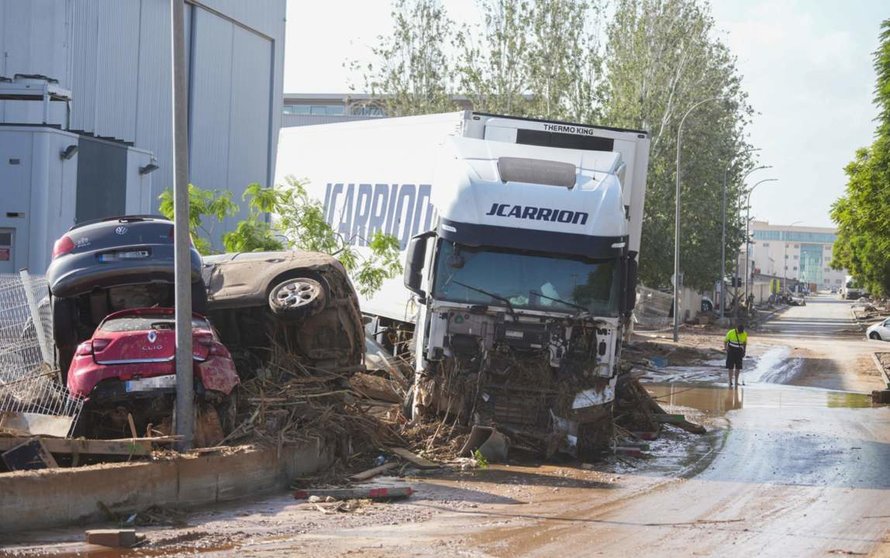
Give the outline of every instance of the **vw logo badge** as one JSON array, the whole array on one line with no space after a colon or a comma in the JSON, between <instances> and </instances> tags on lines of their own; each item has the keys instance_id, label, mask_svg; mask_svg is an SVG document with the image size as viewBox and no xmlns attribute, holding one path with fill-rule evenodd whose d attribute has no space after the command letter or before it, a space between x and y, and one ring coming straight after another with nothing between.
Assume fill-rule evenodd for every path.
<instances>
[{"instance_id":1,"label":"vw logo badge","mask_svg":"<svg viewBox=\"0 0 890 558\"><path fill-rule=\"evenodd\" d=\"M127 233L128 229L126 226L119 226L115 228L115 233L119 235L123 235Z\"/></svg>"},{"instance_id":2,"label":"vw logo badge","mask_svg":"<svg viewBox=\"0 0 890 558\"><path fill-rule=\"evenodd\" d=\"M147 337L149 343L153 343L155 342L157 338L157 334L155 330L152 330L148 332Z\"/></svg>"}]
</instances>

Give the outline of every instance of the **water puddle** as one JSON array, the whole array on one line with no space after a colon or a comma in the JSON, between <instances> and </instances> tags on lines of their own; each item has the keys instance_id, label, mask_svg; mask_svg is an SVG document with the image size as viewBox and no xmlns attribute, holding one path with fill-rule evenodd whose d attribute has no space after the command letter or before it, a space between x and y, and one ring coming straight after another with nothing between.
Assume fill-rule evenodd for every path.
<instances>
[{"instance_id":1,"label":"water puddle","mask_svg":"<svg viewBox=\"0 0 890 558\"><path fill-rule=\"evenodd\" d=\"M644 386L658 401L663 408L670 413L679 412L682 407L694 408L713 416L721 416L730 411L743 408L772 408L795 407L843 408L867 408L873 406L870 395L806 387L790 386L775 384L751 384L735 388L729 388L725 386L697 386L679 383L662 384L658 383Z\"/></svg>"}]
</instances>

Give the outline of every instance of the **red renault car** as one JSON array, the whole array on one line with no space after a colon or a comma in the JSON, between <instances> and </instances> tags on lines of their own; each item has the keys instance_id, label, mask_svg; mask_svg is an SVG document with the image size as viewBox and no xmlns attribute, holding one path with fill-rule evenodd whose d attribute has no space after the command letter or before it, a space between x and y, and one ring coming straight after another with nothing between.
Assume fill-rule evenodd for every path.
<instances>
[{"instance_id":1,"label":"red renault car","mask_svg":"<svg viewBox=\"0 0 890 558\"><path fill-rule=\"evenodd\" d=\"M72 394L87 398L85 410L123 413L124 421L128 412L141 424L157 421L169 415L175 399L176 378L175 369L175 316L173 308L134 308L110 314L100 323L91 338L77 347L68 372L67 385ZM234 390L239 380L232 357L206 318L195 313L192 320L194 377L196 397L217 407L222 423L234 412Z\"/></svg>"}]
</instances>

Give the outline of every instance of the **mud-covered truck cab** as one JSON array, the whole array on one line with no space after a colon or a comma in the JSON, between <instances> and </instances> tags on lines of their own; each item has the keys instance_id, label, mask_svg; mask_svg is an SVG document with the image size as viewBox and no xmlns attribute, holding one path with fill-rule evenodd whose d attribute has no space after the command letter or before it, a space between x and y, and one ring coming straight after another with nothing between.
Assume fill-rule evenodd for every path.
<instances>
[{"instance_id":1,"label":"mud-covered truck cab","mask_svg":"<svg viewBox=\"0 0 890 558\"><path fill-rule=\"evenodd\" d=\"M365 239L377 229L398 236L405 252L403 285L391 283L361 305L379 332L413 331L415 380L410 407L414 417L445 416L468 425L491 426L508 435L512 443L549 454L560 451L586 456L608 445L622 339L633 309L649 140L646 133L471 113L454 113L282 130L278 175L306 176L308 190L324 201L327 220L342 233ZM336 168L322 169L319 163L326 150L336 151Z\"/></svg>"}]
</instances>

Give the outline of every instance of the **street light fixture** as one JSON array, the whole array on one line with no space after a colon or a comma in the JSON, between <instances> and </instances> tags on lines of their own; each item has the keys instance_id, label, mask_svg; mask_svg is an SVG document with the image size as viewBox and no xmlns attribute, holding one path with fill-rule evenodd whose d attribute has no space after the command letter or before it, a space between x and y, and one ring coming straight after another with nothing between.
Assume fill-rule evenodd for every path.
<instances>
[{"instance_id":1,"label":"street light fixture","mask_svg":"<svg viewBox=\"0 0 890 558\"><path fill-rule=\"evenodd\" d=\"M680 162L682 135L682 131L683 125L686 119L693 110L705 103L725 99L725 97L719 96L715 96L698 102L693 105L686 111L681 120L678 129L676 159L676 182L675 205L675 234L674 257L673 290L673 338L674 342L678 342L679 322L679 258L680 228Z\"/></svg>"},{"instance_id":2,"label":"street light fixture","mask_svg":"<svg viewBox=\"0 0 890 558\"><path fill-rule=\"evenodd\" d=\"M745 258L746 277L745 278L745 300L747 305L749 293L749 279L751 274L749 268L749 256L750 252L749 235L750 213L750 200L752 192L761 184L768 182L774 182L779 180L774 178L760 180L756 183L747 191L746 208L746 219L745 242L746 247Z\"/></svg>"},{"instance_id":3,"label":"street light fixture","mask_svg":"<svg viewBox=\"0 0 890 558\"><path fill-rule=\"evenodd\" d=\"M720 319L725 317L725 291L726 259L725 251L726 241L726 206L727 184L727 175L732 165L728 165L724 172L723 183L722 216L722 231L721 254L720 297ZM770 165L761 165L747 172L742 178L742 183L752 173L758 170L772 168ZM748 153L761 150L756 148L747 151ZM735 293L737 296L737 289Z\"/></svg>"}]
</instances>

